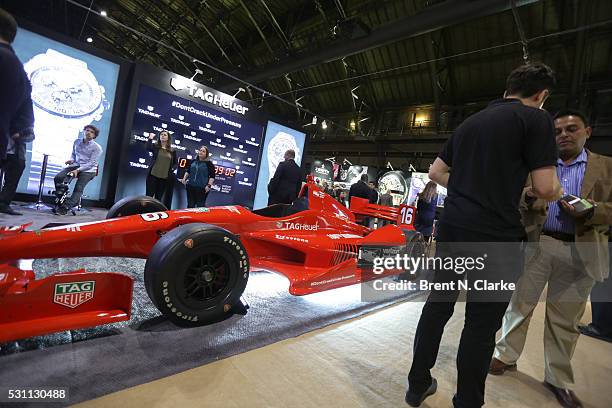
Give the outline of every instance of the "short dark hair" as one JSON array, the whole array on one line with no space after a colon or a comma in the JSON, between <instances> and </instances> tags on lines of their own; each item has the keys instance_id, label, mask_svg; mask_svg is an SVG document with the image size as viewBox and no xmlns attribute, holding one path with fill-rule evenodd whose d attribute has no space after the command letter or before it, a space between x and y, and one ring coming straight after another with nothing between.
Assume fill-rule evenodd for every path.
<instances>
[{"instance_id":1,"label":"short dark hair","mask_svg":"<svg viewBox=\"0 0 612 408\"><path fill-rule=\"evenodd\" d=\"M367 183L368 181L368 175L366 174L362 174L360 180Z\"/></svg>"},{"instance_id":2,"label":"short dark hair","mask_svg":"<svg viewBox=\"0 0 612 408\"><path fill-rule=\"evenodd\" d=\"M530 97L545 89L552 90L556 84L555 74L551 68L545 64L541 63L533 63L519 66L512 71L509 75L506 82L506 95L515 95L524 98Z\"/></svg>"},{"instance_id":3,"label":"short dark hair","mask_svg":"<svg viewBox=\"0 0 612 408\"><path fill-rule=\"evenodd\" d=\"M86 129L91 129L94 133L96 138L97 138L100 132L99 128L93 125L87 125L83 127L84 132Z\"/></svg>"},{"instance_id":4,"label":"short dark hair","mask_svg":"<svg viewBox=\"0 0 612 408\"><path fill-rule=\"evenodd\" d=\"M288 156L290 158L295 158L296 153L295 152L293 149L290 149L285 152L285 156Z\"/></svg>"},{"instance_id":5,"label":"short dark hair","mask_svg":"<svg viewBox=\"0 0 612 408\"><path fill-rule=\"evenodd\" d=\"M13 42L16 36L17 29L17 25L16 21L13 16L4 9L0 8L0 38L11 43Z\"/></svg>"},{"instance_id":6,"label":"short dark hair","mask_svg":"<svg viewBox=\"0 0 612 408\"><path fill-rule=\"evenodd\" d=\"M553 118L553 120L568 116L575 116L579 117L582 121L585 127L589 127L589 122L585 114L582 112L576 109L563 109L555 114Z\"/></svg>"}]
</instances>

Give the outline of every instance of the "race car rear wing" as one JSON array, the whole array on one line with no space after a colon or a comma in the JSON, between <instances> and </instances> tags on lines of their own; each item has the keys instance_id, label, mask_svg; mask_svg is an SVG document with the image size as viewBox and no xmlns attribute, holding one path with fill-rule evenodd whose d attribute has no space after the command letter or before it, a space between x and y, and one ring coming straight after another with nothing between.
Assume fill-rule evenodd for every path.
<instances>
[{"instance_id":1,"label":"race car rear wing","mask_svg":"<svg viewBox=\"0 0 612 408\"><path fill-rule=\"evenodd\" d=\"M353 214L383 219L397 222L397 226L408 227L412 227L414 222L414 217L416 213L416 208L405 204L403 204L398 207L391 207L374 204L372 204L366 199L358 197L352 197L350 203L350 210Z\"/></svg>"}]
</instances>

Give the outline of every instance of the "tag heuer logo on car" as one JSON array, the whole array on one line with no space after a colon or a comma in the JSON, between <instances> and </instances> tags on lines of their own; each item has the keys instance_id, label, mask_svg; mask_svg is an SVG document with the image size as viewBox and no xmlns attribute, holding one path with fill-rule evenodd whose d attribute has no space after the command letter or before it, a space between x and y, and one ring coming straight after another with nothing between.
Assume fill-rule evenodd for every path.
<instances>
[{"instance_id":1,"label":"tag heuer logo on car","mask_svg":"<svg viewBox=\"0 0 612 408\"><path fill-rule=\"evenodd\" d=\"M54 299L53 302L70 308L75 308L94 298L95 286L95 281L84 281L82 282L73 282L59 283L55 285Z\"/></svg>"}]
</instances>

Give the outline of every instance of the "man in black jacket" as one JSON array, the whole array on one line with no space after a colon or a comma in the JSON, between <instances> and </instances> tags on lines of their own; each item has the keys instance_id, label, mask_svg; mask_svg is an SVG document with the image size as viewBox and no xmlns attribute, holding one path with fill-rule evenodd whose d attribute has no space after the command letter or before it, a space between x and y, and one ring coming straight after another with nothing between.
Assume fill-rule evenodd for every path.
<instances>
[{"instance_id":1,"label":"man in black jacket","mask_svg":"<svg viewBox=\"0 0 612 408\"><path fill-rule=\"evenodd\" d=\"M10 132L11 136L8 142L6 158L1 166L5 174L4 179L4 185L0 190L0 213L12 215L23 215L10 207L10 204L14 197L20 179L25 168L26 156L26 143L34 141L34 116L32 102L29 96L24 102L17 112L10 125Z\"/></svg>"},{"instance_id":2,"label":"man in black jacket","mask_svg":"<svg viewBox=\"0 0 612 408\"><path fill-rule=\"evenodd\" d=\"M372 189L368 185L368 178L367 174L362 174L360 180L353 184L351 186L349 190L349 204L350 206L350 201L353 196L363 198L369 201L372 196Z\"/></svg>"},{"instance_id":3,"label":"man in black jacket","mask_svg":"<svg viewBox=\"0 0 612 408\"><path fill-rule=\"evenodd\" d=\"M0 166L6 157L6 152L10 136L11 138L10 127L14 118L26 99L29 99L30 93L30 87L27 75L24 70L23 66L10 45L15 40L17 29L17 25L14 19L9 13L0 8L0 82L2 85L2 98L0 98Z\"/></svg>"},{"instance_id":4,"label":"man in black jacket","mask_svg":"<svg viewBox=\"0 0 612 408\"><path fill-rule=\"evenodd\" d=\"M15 38L17 27L16 23L12 16L4 10L0 8L0 82L4 86L0 103L0 167L4 172L4 185L0 192L0 212L12 215L21 215L9 206L15 194L20 179L25 167L26 144L34 139L33 127L34 123L34 117L31 98L31 86L23 67L10 45Z\"/></svg>"},{"instance_id":5,"label":"man in black jacket","mask_svg":"<svg viewBox=\"0 0 612 408\"><path fill-rule=\"evenodd\" d=\"M296 199L301 187L301 168L294 162L295 155L295 151L290 149L285 152L284 157L285 160L279 164L273 177L268 184L268 192L269 194L268 205L284 203L285 204L290 204Z\"/></svg>"}]
</instances>

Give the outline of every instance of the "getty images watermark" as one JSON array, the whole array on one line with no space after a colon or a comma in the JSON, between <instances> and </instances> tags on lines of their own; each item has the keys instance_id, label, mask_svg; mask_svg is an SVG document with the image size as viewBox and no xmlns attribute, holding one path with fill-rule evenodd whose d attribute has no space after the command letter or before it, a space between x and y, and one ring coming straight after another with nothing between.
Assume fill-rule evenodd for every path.
<instances>
[{"instance_id":1,"label":"getty images watermark","mask_svg":"<svg viewBox=\"0 0 612 408\"><path fill-rule=\"evenodd\" d=\"M507 301L516 288L516 282L522 271L524 250L519 243L456 243L445 245L439 242L435 256L428 256L424 253L417 255L406 253L390 253L375 247L368 253L360 253L360 265L366 274L362 288L362 301L379 301L415 293L428 292L440 292L440 301L456 301L459 292L465 292L470 300L493 301Z\"/></svg>"}]
</instances>

